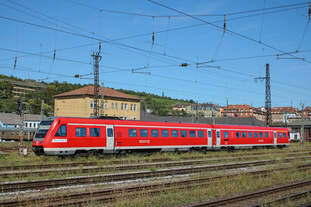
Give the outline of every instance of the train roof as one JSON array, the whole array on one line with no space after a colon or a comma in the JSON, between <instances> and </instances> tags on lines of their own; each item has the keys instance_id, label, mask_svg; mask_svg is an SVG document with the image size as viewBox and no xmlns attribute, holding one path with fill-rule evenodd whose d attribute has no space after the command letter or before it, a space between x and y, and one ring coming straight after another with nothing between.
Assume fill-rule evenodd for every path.
<instances>
[{"instance_id":1,"label":"train roof","mask_svg":"<svg viewBox=\"0 0 311 207\"><path fill-rule=\"evenodd\" d=\"M188 127L211 128L222 129L222 128L235 129L253 129L255 128L260 130L261 129L263 130L268 128L271 129L271 128L276 129L281 129L283 130L287 128L273 127L252 126L238 125L224 125L214 124L216 125L210 124L191 123L163 122L146 121L136 120L119 120L107 119L87 118L83 118L63 117L56 117L55 119L63 120L63 121L67 123L71 121L83 123L97 124L99 123L115 125L136 125L140 126L143 124L147 126L172 126L183 127L181 126Z\"/></svg>"}]
</instances>

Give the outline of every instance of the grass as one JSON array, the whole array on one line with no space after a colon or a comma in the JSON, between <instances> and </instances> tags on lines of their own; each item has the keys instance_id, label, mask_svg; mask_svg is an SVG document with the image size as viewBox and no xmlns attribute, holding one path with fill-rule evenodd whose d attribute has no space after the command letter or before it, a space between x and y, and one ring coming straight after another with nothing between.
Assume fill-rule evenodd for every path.
<instances>
[{"instance_id":1,"label":"grass","mask_svg":"<svg viewBox=\"0 0 311 207\"><path fill-rule=\"evenodd\" d=\"M192 187L185 187L185 189L171 190L166 190L159 194L155 196L150 195L148 192L144 192L134 198L130 197L124 197L118 200L115 204L115 206L122 206L126 207L131 206L140 207L151 206L158 207L184 204L194 202L203 201L209 199L217 198L243 193L254 191L263 188L280 184L284 184L309 178L311 178L311 170L305 171L300 171L293 170L285 172L281 172L275 171L271 176L267 177L256 177L254 180L254 177L248 175L242 174L238 177L234 179L229 178L225 178L221 180L221 181L211 185Z\"/></svg>"},{"instance_id":2,"label":"grass","mask_svg":"<svg viewBox=\"0 0 311 207\"><path fill-rule=\"evenodd\" d=\"M147 206L158 206L158 207L184 204L197 201L215 198L247 192L274 185L292 182L298 180L302 180L307 178L311 178L311 169L305 172L291 169L286 171L275 171L270 177L259 177L254 179L254 177L241 173L241 175L237 177L224 178L215 184L202 186L192 187L188 186L183 189L176 190L163 190L163 192L156 196L151 195L146 191L142 192L134 198L132 197L122 196L113 206L136 206L140 207ZM65 196L67 193L72 192L72 189L68 189L64 190L60 190L53 192L41 192L46 194L40 196L48 197L54 195ZM97 189L110 188L114 185L113 184L90 187L90 186L79 190L85 192L92 192ZM100 206L95 197L90 196L91 201L89 202L87 206ZM213 172L206 172L199 175L194 175L202 178L211 176ZM300 162L292 162L290 166L296 166ZM274 167L279 167L284 164L280 164ZM219 175L223 175L223 172L218 172Z\"/></svg>"},{"instance_id":3,"label":"grass","mask_svg":"<svg viewBox=\"0 0 311 207\"><path fill-rule=\"evenodd\" d=\"M32 151L26 156L22 156L17 153L19 152L9 152L6 156L0 155L0 166L16 166L20 165L41 164L57 163L80 162L96 162L99 167L103 167L109 165L111 165L114 161L118 161L122 160L128 163L142 163L150 161L152 159L166 159L172 161L178 161L183 160L190 157L195 157L195 156L207 158L218 158L226 156L229 157L233 155L241 156L246 155L245 159L242 158L241 161L257 160L246 156L256 153L259 153L266 156L261 159L267 159L280 160L287 156L286 154L275 154L275 152L290 152L296 150L300 150L311 149L311 143L305 143L304 147L298 143L296 143L285 149L267 149L245 150L237 150L233 152L229 152L224 150L218 151L208 151L204 153L196 151L180 153L167 152L163 153L153 153L147 156L144 154L138 154L138 153L121 156L110 155L81 157L67 157L63 159L55 156L36 156ZM110 173L115 172L114 170L108 171L103 170L103 172L99 173L82 173L83 164L78 166L79 168L78 173L64 174L63 173L54 175L55 173L44 175L46 176L40 176L40 179L44 179L57 178L68 176L88 175ZM0 182L1 181L15 180L11 177L6 179L0 178ZM6 144L12 146L17 146L17 143L0 143L1 144ZM37 179L39 176L30 176L25 179ZM214 162L208 162L211 164L216 162L220 164L219 160ZM221 163L231 162L233 161L222 161ZM150 171L158 169L151 167ZM22 178L14 178L18 180Z\"/></svg>"}]
</instances>

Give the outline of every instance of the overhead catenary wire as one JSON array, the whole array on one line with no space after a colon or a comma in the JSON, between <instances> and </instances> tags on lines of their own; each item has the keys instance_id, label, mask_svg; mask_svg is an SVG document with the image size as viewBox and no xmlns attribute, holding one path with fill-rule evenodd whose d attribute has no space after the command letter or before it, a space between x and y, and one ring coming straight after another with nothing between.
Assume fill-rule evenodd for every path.
<instances>
[{"instance_id":1,"label":"overhead catenary wire","mask_svg":"<svg viewBox=\"0 0 311 207\"><path fill-rule=\"evenodd\" d=\"M207 25L211 26L216 29L219 30L223 30L223 28L213 23L207 21L198 17L190 15L184 12L171 7L169 7L165 5L152 0L147 0L150 2L157 5L168 9L184 15L199 21L203 22ZM272 49L276 51L284 53L284 51L262 41L259 41L255 39L240 33L234 31L230 29L225 30L230 34L237 37L253 42L264 46L268 48ZM308 63L311 63L311 62L305 59L301 60ZM289 55L295 58L299 58L293 55Z\"/></svg>"},{"instance_id":2,"label":"overhead catenary wire","mask_svg":"<svg viewBox=\"0 0 311 207\"><path fill-rule=\"evenodd\" d=\"M185 17L184 15L162 15L148 14L144 13L132 12L116 10L112 10L100 8L83 3L79 1L74 0L68 0L74 4L94 10L98 12L104 13L108 13L122 15L136 16L140 17L155 18L168 18L168 17L172 18L176 18ZM278 6L266 8L258 9L254 9L241 11L233 12L226 12L226 15L231 16L245 14L250 13L254 13L264 11L268 11L280 9L285 8L293 7L297 6L306 5L309 3L307 2L304 2L300 3L290 4ZM222 17L225 15L220 13L218 14L191 14L192 16L203 17Z\"/></svg>"},{"instance_id":3,"label":"overhead catenary wire","mask_svg":"<svg viewBox=\"0 0 311 207\"><path fill-rule=\"evenodd\" d=\"M192 25L180 27L164 30L156 32L154 33L156 34L164 32L169 32L186 29L192 28L205 25L206 24L195 24L197 25ZM118 41L128 39L136 38L138 37L150 35L150 33L145 33L141 34L133 35L121 38L119 38L111 40L109 41ZM84 47L94 45L96 44L91 43L89 44L85 44L69 48L66 48L58 49L58 51L65 50L75 49L80 47ZM260 15L262 14L254 14L256 15L251 15L239 17L231 19L227 19L226 21L230 21L239 19L246 18L254 16ZM285 10L277 11L276 12L286 11L294 9L302 8L302 7L298 7L296 8L290 8ZM284 6L280 6L280 8L283 7L282 8L290 6L291 5L284 5ZM273 12L266 12L265 14L273 13L276 11L271 11ZM212 23L216 23L220 21L215 21ZM303 7L307 7L308 6L303 6ZM242 13L244 12L240 12L238 13ZM92 33L93 35L93 32L89 32ZM165 54L164 54L165 56L167 55ZM3 58L2 60L4 60Z\"/></svg>"}]
</instances>

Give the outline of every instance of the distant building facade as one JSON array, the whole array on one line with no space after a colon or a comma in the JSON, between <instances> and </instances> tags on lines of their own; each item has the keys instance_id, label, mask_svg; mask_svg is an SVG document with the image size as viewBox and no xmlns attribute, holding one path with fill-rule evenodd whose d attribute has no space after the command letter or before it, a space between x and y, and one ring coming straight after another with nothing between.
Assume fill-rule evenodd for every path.
<instances>
[{"instance_id":1,"label":"distant building facade","mask_svg":"<svg viewBox=\"0 0 311 207\"><path fill-rule=\"evenodd\" d=\"M190 114L197 114L198 116L207 118L210 117L220 117L220 106L214 104L208 103L202 103L200 104L191 104L186 107L186 112Z\"/></svg>"},{"instance_id":2,"label":"distant building facade","mask_svg":"<svg viewBox=\"0 0 311 207\"><path fill-rule=\"evenodd\" d=\"M220 117L220 106L214 104L208 103L202 103L198 104L175 104L172 109L176 111L183 111L191 115L196 115L202 117L208 118L209 117Z\"/></svg>"},{"instance_id":3,"label":"distant building facade","mask_svg":"<svg viewBox=\"0 0 311 207\"><path fill-rule=\"evenodd\" d=\"M54 96L54 116L80 117L88 117L93 116L94 100L94 87L91 85L74 90L70 91ZM100 101L101 115L117 117L124 119L133 120L140 120L140 98L120 92L110 88L104 88L100 87L99 91L103 98Z\"/></svg>"},{"instance_id":4,"label":"distant building facade","mask_svg":"<svg viewBox=\"0 0 311 207\"><path fill-rule=\"evenodd\" d=\"M47 87L47 84L43 83L39 83L34 80L27 79L23 81L12 80L10 79L5 79L1 78L0 81L9 81L13 86L13 90L12 92L15 97L17 97L25 95L25 94L30 92L34 92L38 90L41 90Z\"/></svg>"},{"instance_id":5,"label":"distant building facade","mask_svg":"<svg viewBox=\"0 0 311 207\"><path fill-rule=\"evenodd\" d=\"M287 124L287 123L295 121L301 119L299 115L297 113L297 109L296 109L292 107L272 107L271 112L272 119L272 123L276 124L278 123L283 124Z\"/></svg>"},{"instance_id":6,"label":"distant building facade","mask_svg":"<svg viewBox=\"0 0 311 207\"><path fill-rule=\"evenodd\" d=\"M5 128L19 128L20 118L20 116L14 113L0 113L0 127ZM40 115L30 114L24 114L24 128L30 129L34 129L38 128L40 121Z\"/></svg>"}]
</instances>

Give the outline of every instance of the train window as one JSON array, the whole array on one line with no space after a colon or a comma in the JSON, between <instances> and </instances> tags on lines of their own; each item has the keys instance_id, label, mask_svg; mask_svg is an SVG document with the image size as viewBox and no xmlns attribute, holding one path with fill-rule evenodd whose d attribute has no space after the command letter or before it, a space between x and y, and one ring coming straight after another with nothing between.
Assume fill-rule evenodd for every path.
<instances>
[{"instance_id":1,"label":"train window","mask_svg":"<svg viewBox=\"0 0 311 207\"><path fill-rule=\"evenodd\" d=\"M208 131L208 137L212 137L212 132L210 131Z\"/></svg>"},{"instance_id":2,"label":"train window","mask_svg":"<svg viewBox=\"0 0 311 207\"><path fill-rule=\"evenodd\" d=\"M258 137L258 133L256 132L254 132L254 138L257 138Z\"/></svg>"},{"instance_id":3,"label":"train window","mask_svg":"<svg viewBox=\"0 0 311 207\"><path fill-rule=\"evenodd\" d=\"M140 136L143 137L148 137L148 129L141 129L140 132Z\"/></svg>"},{"instance_id":4,"label":"train window","mask_svg":"<svg viewBox=\"0 0 311 207\"><path fill-rule=\"evenodd\" d=\"M229 138L229 132L228 131L224 131L224 138Z\"/></svg>"},{"instance_id":5,"label":"train window","mask_svg":"<svg viewBox=\"0 0 311 207\"><path fill-rule=\"evenodd\" d=\"M220 132L218 131L217 130L216 135L217 138L220 137Z\"/></svg>"},{"instance_id":6,"label":"train window","mask_svg":"<svg viewBox=\"0 0 311 207\"><path fill-rule=\"evenodd\" d=\"M204 138L204 132L202 131L198 131L198 137L202 138L203 136Z\"/></svg>"},{"instance_id":7,"label":"train window","mask_svg":"<svg viewBox=\"0 0 311 207\"><path fill-rule=\"evenodd\" d=\"M172 130L171 132L171 136L174 137L178 137L178 131L176 130Z\"/></svg>"},{"instance_id":8,"label":"train window","mask_svg":"<svg viewBox=\"0 0 311 207\"><path fill-rule=\"evenodd\" d=\"M195 131L194 130L190 130L189 132L189 136L192 137L196 137Z\"/></svg>"},{"instance_id":9,"label":"train window","mask_svg":"<svg viewBox=\"0 0 311 207\"><path fill-rule=\"evenodd\" d=\"M181 130L181 137L187 137L187 131L185 130Z\"/></svg>"},{"instance_id":10,"label":"train window","mask_svg":"<svg viewBox=\"0 0 311 207\"><path fill-rule=\"evenodd\" d=\"M242 137L245 138L247 137L247 132L242 132Z\"/></svg>"},{"instance_id":11,"label":"train window","mask_svg":"<svg viewBox=\"0 0 311 207\"><path fill-rule=\"evenodd\" d=\"M113 137L113 129L112 128L108 128L107 131L107 136L109 137ZM99 134L100 134L100 133L99 132Z\"/></svg>"},{"instance_id":12,"label":"train window","mask_svg":"<svg viewBox=\"0 0 311 207\"><path fill-rule=\"evenodd\" d=\"M277 134L279 135L279 138L282 138L282 133Z\"/></svg>"},{"instance_id":13,"label":"train window","mask_svg":"<svg viewBox=\"0 0 311 207\"><path fill-rule=\"evenodd\" d=\"M241 137L241 132L236 132L236 137L239 138Z\"/></svg>"},{"instance_id":14,"label":"train window","mask_svg":"<svg viewBox=\"0 0 311 207\"><path fill-rule=\"evenodd\" d=\"M286 138L286 133L283 133L283 138Z\"/></svg>"},{"instance_id":15,"label":"train window","mask_svg":"<svg viewBox=\"0 0 311 207\"><path fill-rule=\"evenodd\" d=\"M67 129L66 131L66 125L61 125L57 132L56 132L55 136L58 137L66 137L67 131L66 133Z\"/></svg>"},{"instance_id":16,"label":"train window","mask_svg":"<svg viewBox=\"0 0 311 207\"><path fill-rule=\"evenodd\" d=\"M265 138L268 138L269 137L268 132L265 132Z\"/></svg>"},{"instance_id":17,"label":"train window","mask_svg":"<svg viewBox=\"0 0 311 207\"><path fill-rule=\"evenodd\" d=\"M130 129L128 130L129 132L129 136L132 137L137 137L137 130L135 129Z\"/></svg>"},{"instance_id":18,"label":"train window","mask_svg":"<svg viewBox=\"0 0 311 207\"><path fill-rule=\"evenodd\" d=\"M158 137L159 133L157 129L152 129L151 132L152 137Z\"/></svg>"},{"instance_id":19,"label":"train window","mask_svg":"<svg viewBox=\"0 0 311 207\"><path fill-rule=\"evenodd\" d=\"M251 138L252 138L252 132L248 132L248 137Z\"/></svg>"},{"instance_id":20,"label":"train window","mask_svg":"<svg viewBox=\"0 0 311 207\"><path fill-rule=\"evenodd\" d=\"M261 132L259 132L259 137L262 138L263 138L263 133Z\"/></svg>"},{"instance_id":21,"label":"train window","mask_svg":"<svg viewBox=\"0 0 311 207\"><path fill-rule=\"evenodd\" d=\"M86 128L76 128L75 131L75 135L78 137L85 137L86 135Z\"/></svg>"},{"instance_id":22,"label":"train window","mask_svg":"<svg viewBox=\"0 0 311 207\"><path fill-rule=\"evenodd\" d=\"M91 137L99 137L100 135L100 128L90 128L90 133Z\"/></svg>"},{"instance_id":23,"label":"train window","mask_svg":"<svg viewBox=\"0 0 311 207\"><path fill-rule=\"evenodd\" d=\"M164 129L166 130L162 129L162 137L168 137L169 133L168 130Z\"/></svg>"}]
</instances>

